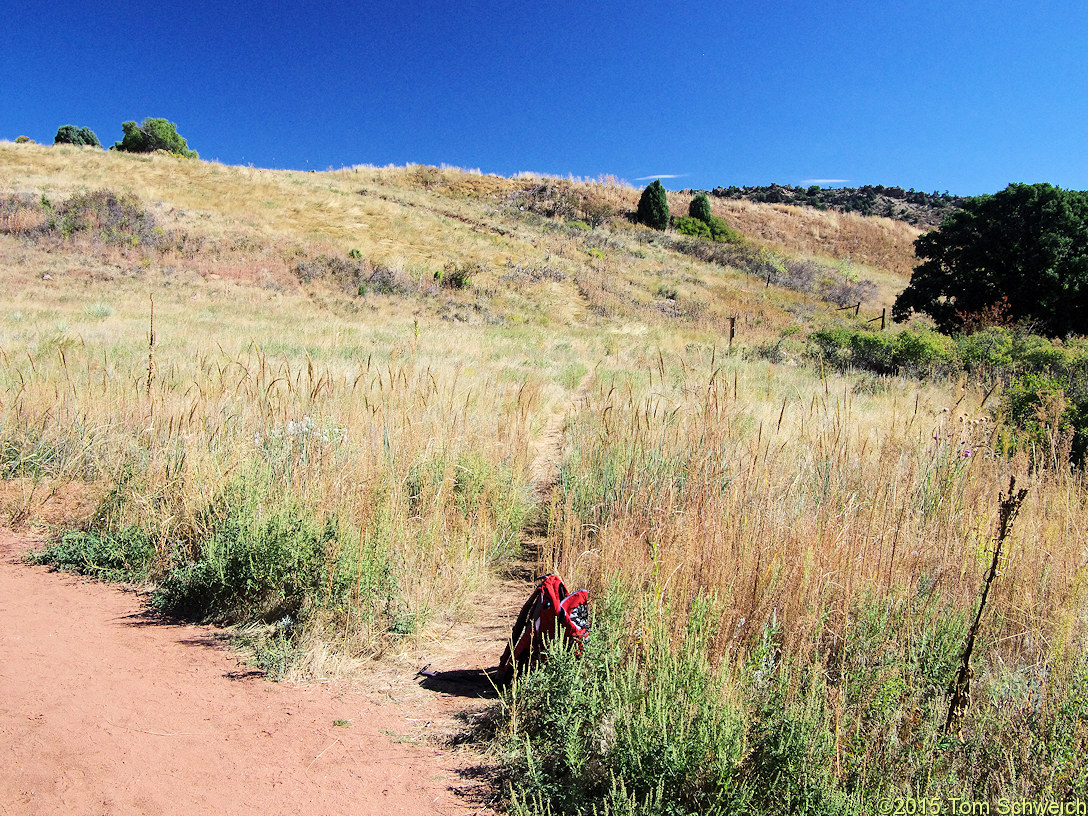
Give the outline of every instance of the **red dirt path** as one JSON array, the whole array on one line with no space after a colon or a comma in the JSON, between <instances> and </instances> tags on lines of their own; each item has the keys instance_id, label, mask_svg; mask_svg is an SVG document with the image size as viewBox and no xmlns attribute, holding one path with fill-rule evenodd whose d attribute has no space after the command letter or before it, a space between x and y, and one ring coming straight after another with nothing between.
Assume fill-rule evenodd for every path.
<instances>
[{"instance_id":1,"label":"red dirt path","mask_svg":"<svg viewBox=\"0 0 1088 816\"><path fill-rule=\"evenodd\" d=\"M349 689L272 683L248 673L229 652L218 646L209 627L163 624L147 617L139 597L112 587L16 562L27 544L6 531L0 531L0 816L23 814L467 814L474 806L456 797L456 758L435 749L393 740L388 734L405 734L414 730L394 704L380 705ZM350 727L333 726L337 719L350 720Z\"/></svg>"}]
</instances>

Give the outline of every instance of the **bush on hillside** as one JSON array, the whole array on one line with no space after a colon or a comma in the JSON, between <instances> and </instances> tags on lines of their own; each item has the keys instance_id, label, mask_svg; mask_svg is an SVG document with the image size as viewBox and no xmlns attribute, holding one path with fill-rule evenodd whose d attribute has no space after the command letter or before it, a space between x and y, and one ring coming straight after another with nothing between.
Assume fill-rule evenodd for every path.
<instances>
[{"instance_id":1,"label":"bush on hillside","mask_svg":"<svg viewBox=\"0 0 1088 816\"><path fill-rule=\"evenodd\" d=\"M102 148L102 146L95 133L86 127L77 128L73 125L64 125L58 129L57 133L54 140L54 144L70 144L80 146L89 146Z\"/></svg>"},{"instance_id":2,"label":"bush on hillside","mask_svg":"<svg viewBox=\"0 0 1088 816\"><path fill-rule=\"evenodd\" d=\"M673 222L673 227L681 234L695 237L699 237L711 240L713 237L709 225L702 220L688 216L675 218Z\"/></svg>"},{"instance_id":3,"label":"bush on hillside","mask_svg":"<svg viewBox=\"0 0 1088 816\"><path fill-rule=\"evenodd\" d=\"M644 189L638 204L636 213L638 222L658 230L665 230L669 223L669 209L666 192L660 180L656 180Z\"/></svg>"},{"instance_id":4,"label":"bush on hillside","mask_svg":"<svg viewBox=\"0 0 1088 816\"><path fill-rule=\"evenodd\" d=\"M297 263L294 273L300 282L307 283L320 280L331 282L353 296L364 296L371 293L391 295L405 295L420 289L403 272L386 266L373 264L358 253L346 259L322 254L315 258Z\"/></svg>"},{"instance_id":5,"label":"bush on hillside","mask_svg":"<svg viewBox=\"0 0 1088 816\"><path fill-rule=\"evenodd\" d=\"M577 216L580 204L578 197L567 182L545 180L531 182L510 192L505 199L507 205L523 213L531 213L547 218L557 218L570 219Z\"/></svg>"},{"instance_id":6,"label":"bush on hillside","mask_svg":"<svg viewBox=\"0 0 1088 816\"><path fill-rule=\"evenodd\" d=\"M186 140L178 133L176 124L161 118L148 118L138 125L133 121L123 122L122 127L124 134L123 140L114 144L110 149L132 153L148 153L161 150L188 158L199 158L197 152L190 150Z\"/></svg>"},{"instance_id":7,"label":"bush on hillside","mask_svg":"<svg viewBox=\"0 0 1088 816\"><path fill-rule=\"evenodd\" d=\"M736 230L728 226L724 220L715 216L711 216L709 220L706 222L711 232L711 236L715 241L739 244L743 242L743 236Z\"/></svg>"},{"instance_id":8,"label":"bush on hillside","mask_svg":"<svg viewBox=\"0 0 1088 816\"><path fill-rule=\"evenodd\" d=\"M689 217L697 219L709 226L712 215L709 200L705 193L699 193L694 196L689 206Z\"/></svg>"},{"instance_id":9,"label":"bush on hillside","mask_svg":"<svg viewBox=\"0 0 1088 816\"><path fill-rule=\"evenodd\" d=\"M76 192L61 203L55 204L43 195L37 198L26 195L0 198L0 232L25 235L32 238L50 237L69 240L77 236L85 236L107 245L131 248L138 247L162 251L183 248L187 237L159 227L152 213L144 208L135 195L104 190Z\"/></svg>"},{"instance_id":10,"label":"bush on hillside","mask_svg":"<svg viewBox=\"0 0 1088 816\"><path fill-rule=\"evenodd\" d=\"M172 236L156 226L154 217L135 196L126 193L116 194L108 189L74 194L56 208L46 225L49 231L58 233L66 239L78 233L91 235L110 245L137 247L141 245L164 249L172 243Z\"/></svg>"},{"instance_id":11,"label":"bush on hillside","mask_svg":"<svg viewBox=\"0 0 1088 816\"><path fill-rule=\"evenodd\" d=\"M457 263L452 261L447 263L443 270L435 273L434 278L443 288L460 289L468 288L471 284L471 279L474 274L483 271L481 265L467 262Z\"/></svg>"},{"instance_id":12,"label":"bush on hillside","mask_svg":"<svg viewBox=\"0 0 1088 816\"><path fill-rule=\"evenodd\" d=\"M706 221L690 216L681 216L673 219L672 225L676 231L684 235L720 242L731 243L741 243L743 239L740 233L726 225L722 219L712 216Z\"/></svg>"}]
</instances>

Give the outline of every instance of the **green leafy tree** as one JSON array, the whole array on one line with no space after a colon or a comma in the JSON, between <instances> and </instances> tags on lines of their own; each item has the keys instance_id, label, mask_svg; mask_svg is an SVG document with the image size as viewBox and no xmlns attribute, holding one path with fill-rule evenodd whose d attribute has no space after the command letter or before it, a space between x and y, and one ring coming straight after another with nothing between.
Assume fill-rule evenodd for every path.
<instances>
[{"instance_id":1,"label":"green leafy tree","mask_svg":"<svg viewBox=\"0 0 1088 816\"><path fill-rule=\"evenodd\" d=\"M78 128L73 125L64 125L58 129L57 133L54 140L54 144L70 144L84 146L103 147L95 133L88 128L84 127Z\"/></svg>"},{"instance_id":2,"label":"green leafy tree","mask_svg":"<svg viewBox=\"0 0 1088 816\"><path fill-rule=\"evenodd\" d=\"M699 192L692 200L689 206L689 216L703 222L708 225L711 223L712 215L709 200L705 193Z\"/></svg>"},{"instance_id":3,"label":"green leafy tree","mask_svg":"<svg viewBox=\"0 0 1088 816\"><path fill-rule=\"evenodd\" d=\"M637 221L658 230L665 230L669 223L669 210L666 192L660 181L656 180L644 189L637 207Z\"/></svg>"},{"instance_id":4,"label":"green leafy tree","mask_svg":"<svg viewBox=\"0 0 1088 816\"><path fill-rule=\"evenodd\" d=\"M111 149L135 153L146 153L162 150L190 158L199 158L197 153L189 149L186 139L178 133L176 124L160 118L144 118L139 126L133 121L123 122L122 127L124 134L123 139L113 145Z\"/></svg>"},{"instance_id":5,"label":"green leafy tree","mask_svg":"<svg viewBox=\"0 0 1088 816\"><path fill-rule=\"evenodd\" d=\"M1005 308L1011 320L1032 323L1037 331L1053 336L1088 333L1088 192L1070 191L1047 184L1013 184L999 193L966 199L962 209L946 218L939 229L921 235L915 242L915 255L922 262L915 267L910 283L895 301L892 314L896 321L907 320L913 311L930 315L943 332L961 331L976 315Z\"/></svg>"}]
</instances>

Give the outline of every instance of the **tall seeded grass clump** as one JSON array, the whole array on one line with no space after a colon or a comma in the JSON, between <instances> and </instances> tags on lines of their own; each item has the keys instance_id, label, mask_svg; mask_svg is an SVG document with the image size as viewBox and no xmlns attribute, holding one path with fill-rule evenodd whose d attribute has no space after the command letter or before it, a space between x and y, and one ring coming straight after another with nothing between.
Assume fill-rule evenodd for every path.
<instances>
[{"instance_id":1,"label":"tall seeded grass clump","mask_svg":"<svg viewBox=\"0 0 1088 816\"><path fill-rule=\"evenodd\" d=\"M886 392L872 395L847 377L814 378L808 372L755 364L733 370L700 368L677 357L672 367L657 362L638 376L598 375L599 387L569 427L568 454L562 469L562 495L553 514L550 535L556 564L600 587L619 576L649 587L657 574L669 576L669 593L686 598L714 589L726 605L726 622L751 642L754 623L777 611L787 643L805 641L819 626L840 628L858 597L908 597L934 586L940 600L958 608L970 608L978 590L996 499L1012 473L1027 471L1026 461L996 451L997 434L980 390L953 401L934 386L906 381L891 381ZM1083 473L1067 470L1039 474L1012 533L1009 571L999 593L1001 635L1032 634L1003 641L1002 655L1035 655L1046 638L1080 638L1074 623L1077 575L1082 555L1078 521L1085 497ZM1048 541L1045 553L1033 543Z\"/></svg>"},{"instance_id":2,"label":"tall seeded grass clump","mask_svg":"<svg viewBox=\"0 0 1088 816\"><path fill-rule=\"evenodd\" d=\"M568 452L550 514L548 560L569 583L586 584L599 599L617 585L672 610L658 619L672 634L671 656L648 651L639 626L601 633L615 655L659 679L685 647L685 610L697 610L705 597L716 597L714 632L697 646L722 681L744 733L723 807L744 812L872 812L879 797L893 795L955 797L994 802L1002 796L1067 799L1088 795L1088 779L1073 758L1088 747L1082 527L1088 496L1083 473L1067 468L1037 472L1005 546L973 654L973 700L956 734L944 734L949 695L992 552L999 496L1012 475L1030 472L1028 457L1003 455L981 391L964 391L958 401L932 386L899 380L875 396L850 379L756 364L736 369L693 354L669 360L663 355L641 371L598 371L598 387L568 427ZM618 812L693 813L699 810L675 796L642 793L641 804ZM602 762L603 742L585 745L584 763ZM587 713L587 730L607 728L606 715ZM675 709L702 704L678 693Z\"/></svg>"},{"instance_id":3,"label":"tall seeded grass clump","mask_svg":"<svg viewBox=\"0 0 1088 816\"><path fill-rule=\"evenodd\" d=\"M159 608L188 618L242 624L286 620L306 623L298 638L320 631L323 643L340 643L348 653L376 653L392 638L419 633L430 624L457 616L470 593L487 587L503 564L519 555L519 532L531 511L526 472L530 420L540 395L538 380L501 379L490 370L466 378L440 355L417 349L415 336L378 360L372 351L317 349L312 354L271 356L251 341L232 354L178 327L185 314L155 300L153 376L149 376L148 324L129 323L120 312L113 321L131 333L111 340L111 346L32 334L1 359L0 458L5 476L50 482L80 480L102 500L83 530L40 557L97 576L155 583Z\"/></svg>"}]
</instances>

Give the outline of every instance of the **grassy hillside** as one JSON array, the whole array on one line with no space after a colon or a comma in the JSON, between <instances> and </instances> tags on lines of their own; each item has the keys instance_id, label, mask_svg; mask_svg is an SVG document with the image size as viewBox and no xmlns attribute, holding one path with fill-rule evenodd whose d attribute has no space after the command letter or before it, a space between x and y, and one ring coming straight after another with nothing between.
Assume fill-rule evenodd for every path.
<instances>
[{"instance_id":1,"label":"grassy hillside","mask_svg":"<svg viewBox=\"0 0 1088 816\"><path fill-rule=\"evenodd\" d=\"M715 198L712 211L744 236L744 244L717 244L637 227L628 219L640 192L611 180L505 179L452 169L363 167L320 173L256 170L174 158L0 143L1 508L6 523L48 525L56 543L42 558L92 575L150 582L160 609L198 619L265 626L257 658L289 654L302 671L317 653L378 656L406 638L423 638L461 619L471 591L488 592L538 533L540 571L556 568L597 597L596 633L583 660L559 654L507 698L493 740L509 749L513 809L534 812L703 813L717 810L871 812L885 796L1074 798L1088 794L1079 759L1086 741L1084 474L1008 441L993 369L925 368L931 335L865 331L908 280L913 230L899 221ZM1005 546L975 647L973 705L947 734L948 691L991 556L1000 495L1012 475L1030 490ZM881 342L927 376L877 376L813 353L812 331L847 332L842 354L868 360ZM566 419L557 484L541 499L531 488L534 447L577 390L582 395ZM1066 445L1063 428L1042 416L1035 439ZM686 214L687 198L670 194L672 212Z\"/></svg>"}]
</instances>

